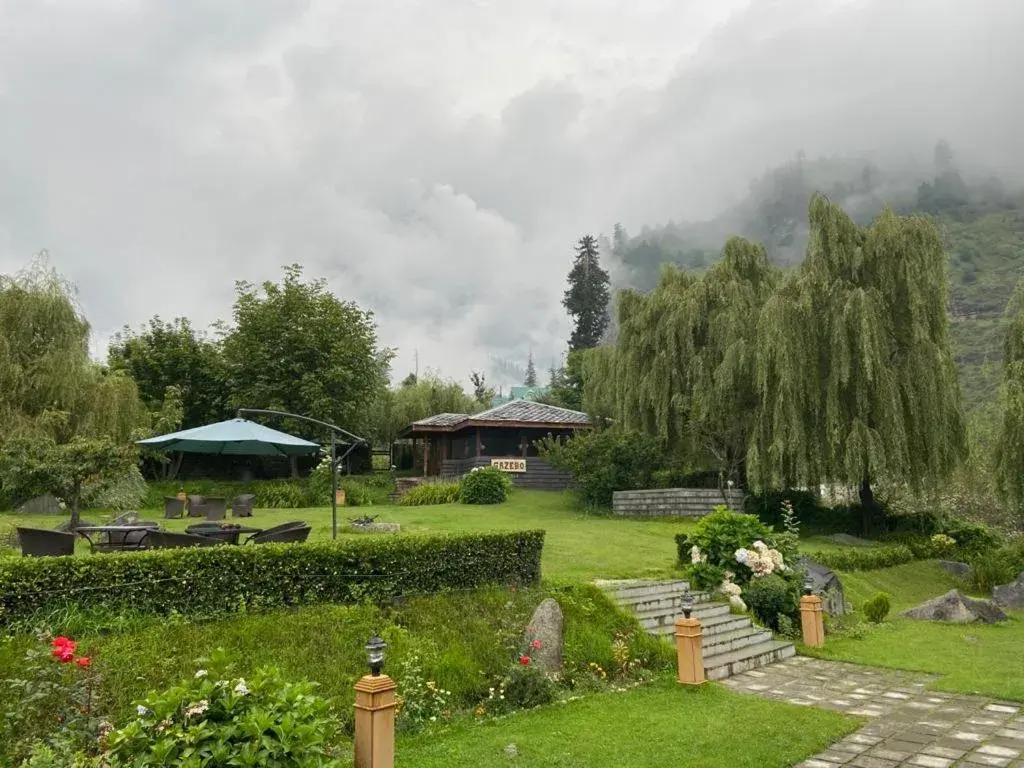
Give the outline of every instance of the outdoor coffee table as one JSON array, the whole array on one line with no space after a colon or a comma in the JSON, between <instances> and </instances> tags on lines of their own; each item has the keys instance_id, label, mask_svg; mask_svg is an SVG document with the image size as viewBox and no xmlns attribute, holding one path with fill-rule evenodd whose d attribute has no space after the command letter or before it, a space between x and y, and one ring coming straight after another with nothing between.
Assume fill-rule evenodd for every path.
<instances>
[{"instance_id":1,"label":"outdoor coffee table","mask_svg":"<svg viewBox=\"0 0 1024 768\"><path fill-rule=\"evenodd\" d=\"M159 529L152 525L107 525L105 526L85 526L77 528L75 532L88 541L92 552L103 551L119 551L144 549L146 536L150 532ZM129 535L138 532L144 532L137 541L125 542ZM94 541L92 535L107 534L108 542Z\"/></svg>"},{"instance_id":2,"label":"outdoor coffee table","mask_svg":"<svg viewBox=\"0 0 1024 768\"><path fill-rule=\"evenodd\" d=\"M206 527L201 525L187 526L186 532L194 535L203 536L209 538L214 538L224 542L238 545L241 534L253 534L261 532L263 529L247 526L238 525L238 526L231 525L217 528L211 527Z\"/></svg>"}]
</instances>

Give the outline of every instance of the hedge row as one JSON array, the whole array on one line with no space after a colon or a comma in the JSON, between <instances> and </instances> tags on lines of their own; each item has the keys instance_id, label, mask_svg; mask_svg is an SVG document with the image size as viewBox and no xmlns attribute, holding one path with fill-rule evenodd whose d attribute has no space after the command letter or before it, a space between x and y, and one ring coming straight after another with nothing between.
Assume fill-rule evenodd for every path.
<instances>
[{"instance_id":1,"label":"hedge row","mask_svg":"<svg viewBox=\"0 0 1024 768\"><path fill-rule=\"evenodd\" d=\"M280 479L274 480L232 481L206 480L168 481L151 481L147 483L148 495L141 505L147 509L162 509L164 497L175 496L183 487L187 493L226 498L230 500L240 494L254 494L254 506L260 509L325 507L330 505L329 481L323 489L309 479ZM345 476L339 477L339 487L346 491L346 506L362 506L387 503L393 484L387 475Z\"/></svg>"},{"instance_id":2,"label":"hedge row","mask_svg":"<svg viewBox=\"0 0 1024 768\"><path fill-rule=\"evenodd\" d=\"M813 561L834 570L847 571L859 571L872 570L904 564L920 559L927 559L927 557L918 557L910 547L903 545L882 547L851 547L845 550L810 553L809 558Z\"/></svg>"},{"instance_id":3,"label":"hedge row","mask_svg":"<svg viewBox=\"0 0 1024 768\"><path fill-rule=\"evenodd\" d=\"M489 584L530 585L539 582L544 531L525 531L503 533L433 536L353 537L337 542L161 550L82 557L10 558L0 559L0 624L7 624L68 607L152 615L174 614L201 616L302 604L385 601L402 596L477 587Z\"/></svg>"}]
</instances>

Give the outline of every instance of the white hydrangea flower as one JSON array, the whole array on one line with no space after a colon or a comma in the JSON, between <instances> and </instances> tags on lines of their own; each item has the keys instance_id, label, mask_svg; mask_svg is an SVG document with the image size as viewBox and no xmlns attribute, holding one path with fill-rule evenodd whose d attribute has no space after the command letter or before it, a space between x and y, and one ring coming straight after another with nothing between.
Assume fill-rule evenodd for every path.
<instances>
[{"instance_id":1,"label":"white hydrangea flower","mask_svg":"<svg viewBox=\"0 0 1024 768\"><path fill-rule=\"evenodd\" d=\"M755 554L744 548L739 548L734 554L735 560L741 564L748 565L749 567L751 555Z\"/></svg>"},{"instance_id":2,"label":"white hydrangea flower","mask_svg":"<svg viewBox=\"0 0 1024 768\"><path fill-rule=\"evenodd\" d=\"M208 673L206 669L197 670L194 676L195 679L200 679L206 677Z\"/></svg>"},{"instance_id":3,"label":"white hydrangea flower","mask_svg":"<svg viewBox=\"0 0 1024 768\"><path fill-rule=\"evenodd\" d=\"M249 693L249 690L246 685L245 680L240 678L234 689L234 693L241 695L245 695Z\"/></svg>"},{"instance_id":4,"label":"white hydrangea flower","mask_svg":"<svg viewBox=\"0 0 1024 768\"><path fill-rule=\"evenodd\" d=\"M141 705L137 705L137 715L141 717L147 715L150 711L145 706Z\"/></svg>"}]
</instances>

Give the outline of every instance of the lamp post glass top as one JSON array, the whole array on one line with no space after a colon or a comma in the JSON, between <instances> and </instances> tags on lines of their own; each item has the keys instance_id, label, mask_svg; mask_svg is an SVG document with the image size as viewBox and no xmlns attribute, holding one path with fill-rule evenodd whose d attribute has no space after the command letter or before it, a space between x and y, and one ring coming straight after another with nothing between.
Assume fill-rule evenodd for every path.
<instances>
[{"instance_id":1,"label":"lamp post glass top","mask_svg":"<svg viewBox=\"0 0 1024 768\"><path fill-rule=\"evenodd\" d=\"M813 592L814 583L812 578L809 573L805 578L803 584L803 592L805 596L810 596Z\"/></svg>"},{"instance_id":2,"label":"lamp post glass top","mask_svg":"<svg viewBox=\"0 0 1024 768\"><path fill-rule=\"evenodd\" d=\"M365 648L372 676L379 676L384 662L384 649L388 646L376 633L366 645Z\"/></svg>"},{"instance_id":3,"label":"lamp post glass top","mask_svg":"<svg viewBox=\"0 0 1024 768\"><path fill-rule=\"evenodd\" d=\"M690 618L694 605L694 601L692 596L688 587L687 587L682 597L681 606L686 619Z\"/></svg>"}]
</instances>

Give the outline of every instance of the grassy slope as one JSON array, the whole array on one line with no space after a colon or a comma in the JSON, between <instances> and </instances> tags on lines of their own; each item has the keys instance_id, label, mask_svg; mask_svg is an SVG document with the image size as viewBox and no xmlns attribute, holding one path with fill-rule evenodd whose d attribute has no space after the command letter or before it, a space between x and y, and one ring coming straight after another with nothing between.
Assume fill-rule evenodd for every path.
<instances>
[{"instance_id":1,"label":"grassy slope","mask_svg":"<svg viewBox=\"0 0 1024 768\"><path fill-rule=\"evenodd\" d=\"M892 596L893 612L889 620L880 626L869 628L866 636L859 639L849 636L828 636L824 649L808 652L819 657L919 671L942 675L935 688L962 693L975 693L1016 700L1024 699L1024 612L1013 613L1008 622L995 625L952 625L908 620L896 616L899 612L956 587L954 580L933 562L919 562L875 571L840 574L847 596L857 606L881 590Z\"/></svg>"},{"instance_id":2,"label":"grassy slope","mask_svg":"<svg viewBox=\"0 0 1024 768\"><path fill-rule=\"evenodd\" d=\"M398 742L396 765L423 768L445 768L456 765L489 767L514 764L524 768L588 766L592 768L654 768L669 765L679 768L772 768L793 765L855 729L860 724L856 720L827 711L779 703L732 693L713 685L697 689L682 689L673 681L664 681L624 693L608 693L556 707L535 710L481 726L460 724L442 735L431 733ZM513 743L519 755L511 759L504 750Z\"/></svg>"},{"instance_id":3,"label":"grassy slope","mask_svg":"<svg viewBox=\"0 0 1024 768\"><path fill-rule=\"evenodd\" d=\"M583 514L573 508L567 495L549 492L517 490L506 504L491 506L473 506L456 504L418 507L382 506L339 509L339 530L343 530L349 517L359 514L380 515L381 521L400 522L404 531L415 533L500 530L539 528L547 530L543 564L545 578L576 579L658 576L673 575L675 556L674 534L692 528L693 522L677 520L631 520ZM293 520L306 520L314 526L311 538L327 539L331 534L331 512L329 508L310 509L256 510L254 518L240 521L255 527L267 527ZM39 516L31 517L3 514L0 518L0 524L53 528L64 518ZM194 520L160 521L170 530L182 530ZM101 513L87 512L84 517L95 522L103 517ZM147 510L143 518L157 520L160 513ZM83 544L79 551L89 551Z\"/></svg>"}]
</instances>

